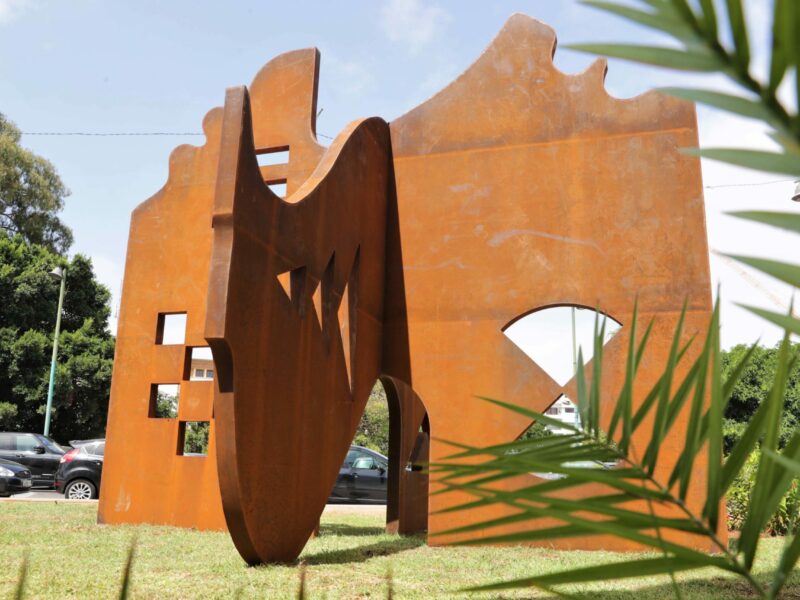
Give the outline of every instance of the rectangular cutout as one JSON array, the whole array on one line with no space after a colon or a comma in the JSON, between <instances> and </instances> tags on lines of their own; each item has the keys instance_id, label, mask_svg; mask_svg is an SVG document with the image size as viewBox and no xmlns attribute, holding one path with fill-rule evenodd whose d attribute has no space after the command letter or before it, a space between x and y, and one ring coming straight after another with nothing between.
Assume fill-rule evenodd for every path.
<instances>
[{"instance_id":1,"label":"rectangular cutout","mask_svg":"<svg viewBox=\"0 0 800 600\"><path fill-rule=\"evenodd\" d=\"M290 159L290 150L288 145L284 147L272 148L257 151L257 160L259 166L268 166L280 164L287 164Z\"/></svg>"},{"instance_id":2,"label":"rectangular cutout","mask_svg":"<svg viewBox=\"0 0 800 600\"><path fill-rule=\"evenodd\" d=\"M149 418L161 418L172 419L177 418L180 392L180 384L151 384L149 407Z\"/></svg>"},{"instance_id":3,"label":"rectangular cutout","mask_svg":"<svg viewBox=\"0 0 800 600\"><path fill-rule=\"evenodd\" d=\"M281 182L271 183L268 186L272 192L281 198L285 198L287 190L287 185L285 181Z\"/></svg>"},{"instance_id":4,"label":"rectangular cutout","mask_svg":"<svg viewBox=\"0 0 800 600\"><path fill-rule=\"evenodd\" d=\"M156 341L155 343L161 345L180 345L184 344L186 335L187 315L184 311L180 313L159 313L157 322Z\"/></svg>"},{"instance_id":5,"label":"rectangular cutout","mask_svg":"<svg viewBox=\"0 0 800 600\"><path fill-rule=\"evenodd\" d=\"M214 367L212 354L209 347L188 347L186 350L183 379L193 381L208 381L213 380Z\"/></svg>"},{"instance_id":6,"label":"rectangular cutout","mask_svg":"<svg viewBox=\"0 0 800 600\"><path fill-rule=\"evenodd\" d=\"M208 446L210 421L187 421L180 423L177 450L178 455L189 456L206 456L208 452Z\"/></svg>"}]
</instances>

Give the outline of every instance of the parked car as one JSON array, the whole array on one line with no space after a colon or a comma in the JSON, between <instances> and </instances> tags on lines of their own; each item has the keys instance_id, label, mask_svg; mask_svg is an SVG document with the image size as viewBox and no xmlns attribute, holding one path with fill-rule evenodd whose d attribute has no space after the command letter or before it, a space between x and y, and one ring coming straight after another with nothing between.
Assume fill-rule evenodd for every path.
<instances>
[{"instance_id":1,"label":"parked car","mask_svg":"<svg viewBox=\"0 0 800 600\"><path fill-rule=\"evenodd\" d=\"M0 459L0 497L7 497L13 494L26 492L30 490L32 485L32 479L30 470L24 465L4 459Z\"/></svg>"},{"instance_id":2,"label":"parked car","mask_svg":"<svg viewBox=\"0 0 800 600\"><path fill-rule=\"evenodd\" d=\"M351 446L341 468L335 485L329 498L329 502L343 502L385 504L387 499L387 484L388 458L381 454L370 449L358 446Z\"/></svg>"},{"instance_id":3,"label":"parked car","mask_svg":"<svg viewBox=\"0 0 800 600\"><path fill-rule=\"evenodd\" d=\"M56 489L68 499L98 499L104 456L105 440L100 440L88 440L69 451L63 456L55 476Z\"/></svg>"},{"instance_id":4,"label":"parked car","mask_svg":"<svg viewBox=\"0 0 800 600\"><path fill-rule=\"evenodd\" d=\"M71 448L75 448L92 443L101 442L105 439L95 438L97 439L79 440L70 440L68 443Z\"/></svg>"},{"instance_id":5,"label":"parked car","mask_svg":"<svg viewBox=\"0 0 800 600\"><path fill-rule=\"evenodd\" d=\"M0 459L9 460L26 466L31 471L33 488L54 488L55 477L61 458L68 451L50 438L40 434L11 432L0 432Z\"/></svg>"}]
</instances>

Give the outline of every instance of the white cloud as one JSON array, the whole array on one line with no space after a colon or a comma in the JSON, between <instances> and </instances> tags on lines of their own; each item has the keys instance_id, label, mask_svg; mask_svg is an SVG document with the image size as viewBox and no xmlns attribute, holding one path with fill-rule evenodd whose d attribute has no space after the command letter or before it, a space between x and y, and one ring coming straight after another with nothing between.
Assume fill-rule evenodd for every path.
<instances>
[{"instance_id":1,"label":"white cloud","mask_svg":"<svg viewBox=\"0 0 800 600\"><path fill-rule=\"evenodd\" d=\"M0 0L0 23L10 22L12 20L25 10L32 5L31 0Z\"/></svg>"},{"instance_id":2,"label":"white cloud","mask_svg":"<svg viewBox=\"0 0 800 600\"><path fill-rule=\"evenodd\" d=\"M411 53L416 52L429 43L436 37L451 18L450 14L436 3L424 3L420 0L388 0L383 8L381 22L383 29L391 41L406 44Z\"/></svg>"},{"instance_id":3,"label":"white cloud","mask_svg":"<svg viewBox=\"0 0 800 600\"><path fill-rule=\"evenodd\" d=\"M326 72L335 83L335 88L338 93L346 95L354 95L363 93L372 84L374 80L373 74L366 64L355 60L344 60L339 58L329 51L323 54L323 68L325 68Z\"/></svg>"}]
</instances>

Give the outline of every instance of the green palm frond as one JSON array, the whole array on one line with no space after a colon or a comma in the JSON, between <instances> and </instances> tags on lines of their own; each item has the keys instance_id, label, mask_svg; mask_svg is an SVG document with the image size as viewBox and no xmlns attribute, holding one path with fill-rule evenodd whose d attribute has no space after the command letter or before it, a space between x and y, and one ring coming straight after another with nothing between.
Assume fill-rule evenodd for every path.
<instances>
[{"instance_id":1,"label":"green palm frond","mask_svg":"<svg viewBox=\"0 0 800 600\"><path fill-rule=\"evenodd\" d=\"M661 88L661 92L767 123L774 130L771 136L782 148L782 152L769 152L747 149L712 148L686 150L691 154L767 172L800 175L800 119L792 108L796 103L787 105L778 98L777 90L789 73L796 72L800 61L800 4L794 0L774 0L772 40L768 77L761 82L750 73L751 57L749 35L742 0L725 0L726 21L722 22L714 0L701 0L691 3L687 0L637 0L636 4L602 0L583 0L583 4L615 15L672 37L681 45L676 47L606 43L574 44L566 46L575 50L683 71L723 73L740 87L741 95L708 90L676 87ZM722 42L722 28L731 40L727 45ZM800 89L800 77L796 77L795 100Z\"/></svg>"},{"instance_id":2,"label":"green palm frond","mask_svg":"<svg viewBox=\"0 0 800 600\"><path fill-rule=\"evenodd\" d=\"M615 437L602 433L599 396L601 387L603 325L598 323L591 381L580 366L577 375L577 399L583 420L582 429L570 428L568 433L481 448L458 445L459 451L429 468L441 487L435 495L457 490L472 495L472 500L441 510L445 512L468 511L494 505L511 507L513 514L444 531L440 535L446 537L485 531L480 537L458 543L521 543L609 534L661 553L659 558L638 559L602 569L584 568L487 586L481 591L532 585L554 592L555 585L635 576L637 572L669 574L712 566L743 577L761 597L774 597L800 556L800 541L793 539L787 546L770 587L764 587L752 573L760 533L800 470L800 434L795 435L779 454L778 437L788 375L798 358L792 354L788 335L782 343L776 377L768 400L757 410L726 462L722 462L722 416L736 382L741 378L757 345L752 345L723 381L720 357L718 299L697 358L686 363L687 343L682 343L686 308L680 316L662 374L634 412L633 391L638 363L644 351L631 330L625 381L613 407L618 425ZM763 453L748 513L737 549L732 551L717 533L720 525L720 506L725 494L760 440ZM655 476L660 450L667 438L676 434L677 416L688 410L684 447L666 483ZM704 457L708 465L702 510L692 510L687 503L688 491ZM513 491L496 489L496 482L532 473L552 473L557 479L534 479L532 484ZM707 539L717 553L707 554L663 534L670 531L684 532ZM652 421L651 439L640 460L633 451L630 439L637 426ZM535 411L496 400L483 399L529 418L563 428L563 424ZM563 491L587 484L601 484L604 492L577 499L563 498ZM485 530L516 523L519 531L493 535ZM538 519L555 519L559 524L537 528ZM617 463L615 468L603 468L607 463Z\"/></svg>"},{"instance_id":3,"label":"green palm frond","mask_svg":"<svg viewBox=\"0 0 800 600\"><path fill-rule=\"evenodd\" d=\"M751 572L760 532L800 469L800 433L778 454L777 437L787 376L794 362L787 337L781 346L781 365L769 400L759 409L725 464L721 463L722 414L736 379L740 378L755 345L733 369L729 380L721 380L717 303L702 350L691 366L682 365L681 338L682 322L677 328L663 374L648 395L654 399L646 413L654 415L652 438L640 462L620 442L634 426L625 406L631 401L627 378L616 404L622 426L616 439L608 439L599 428L601 414L586 406L592 404L590 389L597 387L602 373L602 361L594 360L592 383L579 369L579 405L587 419L583 430L483 448L465 447L445 461L430 466L441 487L437 494L457 490L471 494L474 499L441 511L456 512L500 504L515 509L514 514L445 531L441 536L456 536L515 523L532 523L529 529L508 534L486 535L460 543L522 543L580 536L613 535L662 553L661 558L627 562L608 570L579 569L482 588L488 590L520 585L534 585L548 590L561 583L631 576L639 569L665 574L714 566L747 579L755 591L767 598L775 595L800 554L800 542L789 543L772 587L764 588ZM757 474L759 478L738 549L732 552L718 535L720 502L760 437L765 451ZM661 444L674 433L675 417L683 407L690 411L685 447L672 474L677 487L662 483L653 475ZM693 512L685 502L692 473L697 471L697 462L707 452L710 469L702 511ZM665 541L663 531L682 531L707 538L718 554L710 555L673 541ZM541 480L515 491L498 490L493 484L504 479L540 472L554 473L559 479ZM577 499L563 498L562 491L589 483L604 485L604 493ZM498 401L489 401L532 418L550 422L546 415ZM688 367L687 374L673 392L672 383L677 366ZM561 524L539 529L534 526L539 518L557 519ZM588 462L598 464L616 462L618 466L612 469L577 466ZM462 463L463 458L487 457L483 462ZM635 358L639 349L632 342L629 350ZM640 507L654 505L662 508L656 512ZM629 356L629 370L634 371L636 361Z\"/></svg>"},{"instance_id":4,"label":"green palm frond","mask_svg":"<svg viewBox=\"0 0 800 600\"><path fill-rule=\"evenodd\" d=\"M594 355L589 375L579 355L576 384L582 428L566 427L567 433L479 448L453 444L459 451L429 468L440 487L434 494L463 491L472 498L439 512L469 511L499 504L512 510L507 515L440 532L444 538L455 536L462 544L539 542L574 537L610 535L653 550L658 556L492 584L477 589L483 591L532 586L563 596L558 586L658 574L670 574L676 594L675 572L711 567L739 575L761 598L776 598L800 558L800 533L788 539L769 586L753 575L761 532L800 475L800 432L796 432L781 451L778 446L789 374L800 360L790 345L790 334L800 335L800 320L791 309L785 314L745 305L746 309L786 330L779 349L775 377L766 400L758 407L725 461L722 457L723 415L737 383L742 379L758 346L753 344L722 378L719 298L704 336L684 341L686 305L680 315L661 374L647 393L634 395L637 374L654 322L639 337L637 304L631 320L624 379L603 432L601 389L604 322L596 321ZM674 37L680 47L641 46L626 44L579 44L569 48L680 70L723 73L740 86L740 94L685 88L662 88L662 92L766 123L774 130L769 134L782 148L778 153L743 149L693 149L689 153L763 171L800 175L800 123L794 103L783 104L776 94L781 83L794 73L796 98L800 89L800 1L775 0L768 76L760 81L751 75L750 36L741 0L714 0L587 0L583 3ZM758 449L755 479L736 549L731 549L720 535L720 503ZM800 290L800 266L786 262L731 254L732 259ZM745 210L731 215L800 234L800 214ZM497 400L484 400L563 431L566 425L537 412ZM513 491L497 489L497 482L532 473L550 473L551 479L531 478L531 483ZM661 450L667 440L681 434L684 447L673 465L663 465ZM669 532L682 532L707 541L714 554L697 551ZM642 453L633 451L633 435L646 424L651 428L649 440ZM564 498L564 491L590 484L604 491L577 498ZM690 490L703 490L704 500L697 509L687 503ZM491 530L514 523L516 532L493 534Z\"/></svg>"}]
</instances>

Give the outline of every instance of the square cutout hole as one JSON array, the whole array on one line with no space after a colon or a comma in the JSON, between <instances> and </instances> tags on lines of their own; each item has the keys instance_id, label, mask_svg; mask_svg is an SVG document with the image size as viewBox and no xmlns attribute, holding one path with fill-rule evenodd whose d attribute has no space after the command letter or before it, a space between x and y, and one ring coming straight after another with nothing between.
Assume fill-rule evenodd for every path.
<instances>
[{"instance_id":1,"label":"square cutout hole","mask_svg":"<svg viewBox=\"0 0 800 600\"><path fill-rule=\"evenodd\" d=\"M163 345L181 345L185 343L187 320L187 315L184 311L183 313L159 313L157 323L156 344Z\"/></svg>"},{"instance_id":2,"label":"square cutout hole","mask_svg":"<svg viewBox=\"0 0 800 600\"><path fill-rule=\"evenodd\" d=\"M212 353L209 347L190 347L186 349L186 354L183 380L198 381L212 381L214 378L214 366Z\"/></svg>"},{"instance_id":3,"label":"square cutout hole","mask_svg":"<svg viewBox=\"0 0 800 600\"><path fill-rule=\"evenodd\" d=\"M188 421L180 423L177 451L179 455L188 456L206 456L208 452L209 433L210 425L210 421Z\"/></svg>"},{"instance_id":4,"label":"square cutout hole","mask_svg":"<svg viewBox=\"0 0 800 600\"><path fill-rule=\"evenodd\" d=\"M290 149L288 145L283 147L271 148L257 151L257 160L259 166L268 166L288 163L290 158Z\"/></svg>"},{"instance_id":5,"label":"square cutout hole","mask_svg":"<svg viewBox=\"0 0 800 600\"><path fill-rule=\"evenodd\" d=\"M287 185L285 181L281 182L271 183L268 186L272 192L281 198L285 198L287 190Z\"/></svg>"},{"instance_id":6,"label":"square cutout hole","mask_svg":"<svg viewBox=\"0 0 800 600\"><path fill-rule=\"evenodd\" d=\"M154 418L161 418L172 419L177 418L180 392L180 384L152 384L151 387L149 409L149 417Z\"/></svg>"}]
</instances>

